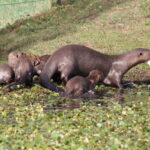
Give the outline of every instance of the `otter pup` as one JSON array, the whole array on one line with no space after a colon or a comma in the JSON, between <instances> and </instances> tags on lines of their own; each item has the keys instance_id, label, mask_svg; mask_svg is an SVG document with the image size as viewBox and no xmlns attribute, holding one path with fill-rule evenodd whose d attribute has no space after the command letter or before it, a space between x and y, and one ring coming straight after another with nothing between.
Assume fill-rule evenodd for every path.
<instances>
[{"instance_id":1,"label":"otter pup","mask_svg":"<svg viewBox=\"0 0 150 150\"><path fill-rule=\"evenodd\" d=\"M9 66L11 66L15 74L15 82L10 83L5 89L9 91L11 88L13 86L21 84L25 84L27 86L31 86L32 84L32 79L34 71L34 68L31 61L29 59L25 53L17 51L13 52L11 52L8 56L8 62Z\"/></svg>"},{"instance_id":2,"label":"otter pup","mask_svg":"<svg viewBox=\"0 0 150 150\"><path fill-rule=\"evenodd\" d=\"M77 75L86 76L87 76L89 72L95 69L99 70L103 72L104 76L103 82L108 85L115 86L120 87L118 88L123 88L122 81L123 75L130 69L138 64L149 61L150 59L150 51L149 49L141 48L136 48L120 54L114 55L105 54L94 50L85 46L79 45L67 45L60 48L54 52L50 58L46 63L40 75L40 81L41 85L53 91L57 91L57 89L55 85L48 81L57 73L55 72L60 72L61 78L65 80L66 82L71 78Z\"/></svg>"},{"instance_id":3,"label":"otter pup","mask_svg":"<svg viewBox=\"0 0 150 150\"><path fill-rule=\"evenodd\" d=\"M13 69L7 64L0 64L0 85L3 84L7 84L13 81L14 81L15 75Z\"/></svg>"},{"instance_id":4,"label":"otter pup","mask_svg":"<svg viewBox=\"0 0 150 150\"><path fill-rule=\"evenodd\" d=\"M94 88L97 82L98 83L100 81L102 81L104 77L102 72L101 72L98 70L92 70L87 77L77 76L74 77L69 80L66 85L65 90L66 96L68 96L74 98L81 96L81 95L90 90Z\"/></svg>"}]
</instances>

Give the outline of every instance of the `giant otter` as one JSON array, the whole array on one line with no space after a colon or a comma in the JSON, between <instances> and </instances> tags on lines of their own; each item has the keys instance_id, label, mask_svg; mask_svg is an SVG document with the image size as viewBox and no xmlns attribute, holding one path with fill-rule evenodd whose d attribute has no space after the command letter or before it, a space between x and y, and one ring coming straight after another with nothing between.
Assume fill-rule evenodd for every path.
<instances>
[{"instance_id":1,"label":"giant otter","mask_svg":"<svg viewBox=\"0 0 150 150\"><path fill-rule=\"evenodd\" d=\"M97 83L102 80L103 80L103 73L98 70L92 70L87 77L77 76L74 77L69 80L66 84L65 91L65 95L69 97L75 98L80 96L86 92L93 89L95 87L96 83Z\"/></svg>"},{"instance_id":2,"label":"giant otter","mask_svg":"<svg viewBox=\"0 0 150 150\"><path fill-rule=\"evenodd\" d=\"M96 69L102 71L104 75L104 80L102 81L106 84L110 85L114 85L120 88L122 88L123 87L121 83L123 75L130 69L134 66L140 63L146 62L146 61L150 60L150 50L148 49L142 48L138 48L116 55L110 55L99 52L85 46L77 45L67 45L60 48L56 51L54 52L45 65L40 76L40 79L41 85L51 90L56 91L57 91L57 88L50 82L49 81L55 73L59 71L61 74L61 78L66 80L65 81L76 75L87 76L90 71Z\"/></svg>"},{"instance_id":3,"label":"giant otter","mask_svg":"<svg viewBox=\"0 0 150 150\"><path fill-rule=\"evenodd\" d=\"M10 65L13 69L15 73L15 82L10 83L9 85L4 88L4 90L8 90L8 92L11 88L13 86L21 84L25 84L27 86L31 86L32 84L32 79L34 71L33 65L31 61L29 59L26 54L18 51L14 51L16 52L11 52L8 56L8 61L9 67Z\"/></svg>"},{"instance_id":4,"label":"giant otter","mask_svg":"<svg viewBox=\"0 0 150 150\"><path fill-rule=\"evenodd\" d=\"M13 81L14 81L15 74L14 73L13 69L7 64L0 64L0 85L3 84L7 84Z\"/></svg>"}]
</instances>

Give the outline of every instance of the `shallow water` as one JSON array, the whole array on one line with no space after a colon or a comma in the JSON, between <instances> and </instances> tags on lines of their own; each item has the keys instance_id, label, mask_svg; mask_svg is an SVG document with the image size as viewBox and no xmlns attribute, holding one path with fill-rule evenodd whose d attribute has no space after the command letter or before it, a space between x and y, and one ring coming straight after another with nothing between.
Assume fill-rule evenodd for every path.
<instances>
[{"instance_id":1,"label":"shallow water","mask_svg":"<svg viewBox=\"0 0 150 150\"><path fill-rule=\"evenodd\" d=\"M48 112L52 110L63 110L68 109L70 110L79 108L85 105L88 106L104 106L104 107L112 105L115 103L121 104L122 105L126 105L130 104L139 103L140 102L145 103L150 100L150 87L147 85L142 85L135 87L131 88L127 88L120 91L119 89L106 87L101 89L95 90L94 89L94 94L89 93L85 93L82 97L77 99L57 98L57 102L54 107L44 107L45 112Z\"/></svg>"},{"instance_id":2,"label":"shallow water","mask_svg":"<svg viewBox=\"0 0 150 150\"><path fill-rule=\"evenodd\" d=\"M16 108L20 109L24 107L35 106L33 105L39 104L43 109L44 113L54 112L58 110L60 111L67 110L77 109L84 106L95 106L99 107L100 106L105 107L109 106L110 107L115 104L117 103L123 106L129 105L133 105L134 103L138 103L142 102L146 105L149 100L150 102L150 86L145 84L143 85L134 85L134 87L130 88L123 89L123 91L121 91L116 88L107 87L102 85L97 87L94 91L94 94L89 93L85 93L81 98L76 99L64 98L66 97L60 98L59 96L52 93L48 93L47 91L42 93L40 89L38 90L35 88L32 92L28 89L24 89L12 92L11 94L11 92L7 95L0 94L0 108L1 112L5 111L6 115L12 115L14 111ZM23 91L24 93L21 92Z\"/></svg>"}]
</instances>

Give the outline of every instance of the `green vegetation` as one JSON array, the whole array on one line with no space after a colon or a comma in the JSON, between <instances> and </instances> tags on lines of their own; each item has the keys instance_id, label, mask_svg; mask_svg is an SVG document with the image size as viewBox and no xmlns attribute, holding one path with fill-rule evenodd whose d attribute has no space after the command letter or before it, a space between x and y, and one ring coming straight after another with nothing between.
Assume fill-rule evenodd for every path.
<instances>
[{"instance_id":1,"label":"green vegetation","mask_svg":"<svg viewBox=\"0 0 150 150\"><path fill-rule=\"evenodd\" d=\"M150 146L150 86L144 83L145 80L149 80L149 67L145 64L141 64L136 67L127 73L124 80L133 81L141 81L142 84L134 84L134 87L125 89L123 95L125 102L120 104L116 99L117 95L116 89L100 85L95 88L98 90L98 98L90 99L87 97L80 99L73 99L59 98L57 94L41 87L40 85L36 84L30 89L25 88L15 90L7 94L0 93L0 149L11 149L15 150L22 149L67 150L98 150L102 149L113 150L120 149L148 150ZM114 0L110 1L106 0L76 0L75 2L59 7L54 7L49 11L31 18L24 20L18 20L13 24L8 26L0 31L0 54L1 62L6 62L6 58L9 52L15 50L20 50L26 52L30 52L38 55L42 54L51 53L59 47L66 44L76 43L85 45L109 54L119 53L137 47L142 47L149 48L150 42L150 0Z\"/></svg>"},{"instance_id":2,"label":"green vegetation","mask_svg":"<svg viewBox=\"0 0 150 150\"><path fill-rule=\"evenodd\" d=\"M51 8L51 4L50 0L1 0L0 3L0 28L4 27L7 24L12 24L15 20L26 17L26 18L36 14L42 12Z\"/></svg>"},{"instance_id":3,"label":"green vegetation","mask_svg":"<svg viewBox=\"0 0 150 150\"><path fill-rule=\"evenodd\" d=\"M105 89L107 92L101 95L100 99L82 101L82 99L78 100L60 99L54 94L36 85L31 89L24 89L12 92L6 95L0 95L1 103L0 108L1 112L0 117L0 148L3 149L54 149L69 150L67 149L75 150L108 149L112 150L119 149L141 149L146 150L150 145L150 138L149 134L150 130L150 112L149 108L150 104L149 90L147 86L132 89L126 89L124 94L125 100L125 104L118 104L114 97L114 89L102 87L98 87L100 91ZM80 108L74 109L76 107Z\"/></svg>"}]
</instances>

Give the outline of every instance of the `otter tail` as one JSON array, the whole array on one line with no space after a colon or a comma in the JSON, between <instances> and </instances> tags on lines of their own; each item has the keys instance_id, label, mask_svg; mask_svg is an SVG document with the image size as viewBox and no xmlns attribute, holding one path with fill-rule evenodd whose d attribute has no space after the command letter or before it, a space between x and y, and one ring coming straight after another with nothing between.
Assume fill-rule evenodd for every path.
<instances>
[{"instance_id":1,"label":"otter tail","mask_svg":"<svg viewBox=\"0 0 150 150\"><path fill-rule=\"evenodd\" d=\"M4 90L9 91L11 90L11 88L17 85L25 84L25 86L31 86L32 84L32 76L28 75L23 75L20 79L19 81L13 82L9 84L5 87L4 86Z\"/></svg>"},{"instance_id":2,"label":"otter tail","mask_svg":"<svg viewBox=\"0 0 150 150\"><path fill-rule=\"evenodd\" d=\"M19 80L21 81L13 82L9 84L5 87L4 86L3 91L6 91L7 92L11 90L11 88L15 86L16 85L20 85L24 83L24 81L23 80Z\"/></svg>"}]
</instances>

